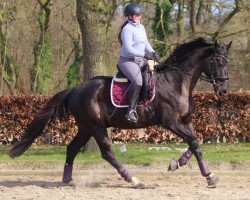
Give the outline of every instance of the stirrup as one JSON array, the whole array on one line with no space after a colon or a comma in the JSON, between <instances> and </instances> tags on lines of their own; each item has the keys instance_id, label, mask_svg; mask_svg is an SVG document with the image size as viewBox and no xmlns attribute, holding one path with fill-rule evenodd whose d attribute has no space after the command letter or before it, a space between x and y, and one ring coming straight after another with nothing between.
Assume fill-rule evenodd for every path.
<instances>
[{"instance_id":1,"label":"stirrup","mask_svg":"<svg viewBox=\"0 0 250 200\"><path fill-rule=\"evenodd\" d=\"M126 117L128 121L137 122L138 120L138 116L136 111L135 110L131 110L124 116ZM131 118L132 116L130 115L134 115L135 118Z\"/></svg>"}]
</instances>

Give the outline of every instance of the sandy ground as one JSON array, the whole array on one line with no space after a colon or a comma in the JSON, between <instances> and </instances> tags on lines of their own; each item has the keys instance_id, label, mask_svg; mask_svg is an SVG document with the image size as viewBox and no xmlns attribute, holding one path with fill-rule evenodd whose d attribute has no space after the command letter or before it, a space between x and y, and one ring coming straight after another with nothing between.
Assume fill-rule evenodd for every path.
<instances>
[{"instance_id":1,"label":"sandy ground","mask_svg":"<svg viewBox=\"0 0 250 200\"><path fill-rule=\"evenodd\" d=\"M249 163L237 165L235 164L222 164L213 171L220 179L218 187L214 189L207 188L206 179L201 176L198 170L190 165L185 167L179 171L173 172L167 172L166 166L129 166L130 170L135 176L143 181L147 185L147 189L134 189L131 185L120 178L115 169L107 165L89 166L76 166L73 174L75 186L71 186L61 183L62 169L63 165L50 165L47 168L37 164L32 165L18 164L0 164L0 200L19 199L38 199L44 200L61 199L65 200L70 199L78 199L99 200L103 199L124 200L156 200L175 199L173 200L183 199L187 200L206 199L245 200L250 199L250 178Z\"/></svg>"}]
</instances>

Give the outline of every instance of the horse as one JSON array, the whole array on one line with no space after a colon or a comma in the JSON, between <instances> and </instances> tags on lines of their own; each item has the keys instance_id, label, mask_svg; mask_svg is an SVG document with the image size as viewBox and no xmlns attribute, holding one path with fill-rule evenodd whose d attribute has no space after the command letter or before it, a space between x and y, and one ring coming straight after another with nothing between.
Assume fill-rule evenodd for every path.
<instances>
[{"instance_id":1,"label":"horse","mask_svg":"<svg viewBox=\"0 0 250 200\"><path fill-rule=\"evenodd\" d=\"M188 149L182 154L178 160L171 160L168 170L173 172L186 164L193 154L196 158L202 176L206 178L209 189L217 186L218 181L218 177L211 173L208 166L204 160L195 133L191 116L194 110L192 94L194 88L199 79L204 80L212 84L215 92L219 96L224 95L228 89L228 63L229 51L232 41L228 44L221 44L217 41L212 41L201 37L177 46L166 60L157 66L155 70L156 82L155 86L156 90L154 99L149 105L152 110L152 117L149 117L146 113L143 106L137 107L138 118L138 122L135 123L125 120L126 108L117 108L111 103L110 90L112 77L104 76L97 76L71 89L67 89L55 94L41 110L36 114L31 122L26 129L26 133L21 140L15 143L9 152L9 156L12 158L19 156L27 150L36 138L42 134L46 126L56 117L60 119L66 118L72 114L78 127L78 131L75 137L67 146L67 152L62 181L68 184L72 183L73 162L77 154L84 145L88 142L91 137L95 139L100 149L102 158L108 162L116 169L123 179L131 184L136 188L141 188L146 187L144 183L133 175L125 166L118 161L111 147L111 142L108 137L107 127L115 127L123 129L136 129L150 126L157 125L169 130L184 140L188 145Z\"/></svg>"}]
</instances>

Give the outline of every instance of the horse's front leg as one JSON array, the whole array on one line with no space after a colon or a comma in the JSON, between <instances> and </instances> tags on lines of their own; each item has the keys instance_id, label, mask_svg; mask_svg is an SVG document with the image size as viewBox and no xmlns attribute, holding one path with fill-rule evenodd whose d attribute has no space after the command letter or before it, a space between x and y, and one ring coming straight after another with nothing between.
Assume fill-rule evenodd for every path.
<instances>
[{"instance_id":1,"label":"horse's front leg","mask_svg":"<svg viewBox=\"0 0 250 200\"><path fill-rule=\"evenodd\" d=\"M203 160L202 153L199 149L198 141L197 140L194 134L194 133L193 129L189 130L190 129L184 129L185 125L180 124L176 122L174 122L168 128L183 139L189 144L189 148L182 156L178 161L179 165L183 164L184 163L186 164L190 157L194 154L198 162L198 163L202 176L206 177L208 183L208 187L212 188L216 187L216 185L218 181L218 177L214 176L210 171L205 161Z\"/></svg>"},{"instance_id":2,"label":"horse's front leg","mask_svg":"<svg viewBox=\"0 0 250 200\"><path fill-rule=\"evenodd\" d=\"M177 160L172 160L169 166L168 171L174 171L180 168L181 166L186 165L190 158L192 157L193 153L190 149L190 146L189 149L183 153L181 157ZM183 125L184 128L192 134L190 135L195 135L193 126L192 122L190 122L188 123Z\"/></svg>"}]
</instances>

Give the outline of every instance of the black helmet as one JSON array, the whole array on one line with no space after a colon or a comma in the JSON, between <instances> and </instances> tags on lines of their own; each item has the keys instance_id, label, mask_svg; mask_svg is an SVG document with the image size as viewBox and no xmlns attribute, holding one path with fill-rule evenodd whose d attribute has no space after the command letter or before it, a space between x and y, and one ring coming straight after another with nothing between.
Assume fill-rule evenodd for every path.
<instances>
[{"instance_id":1,"label":"black helmet","mask_svg":"<svg viewBox=\"0 0 250 200\"><path fill-rule=\"evenodd\" d=\"M140 6L139 5L135 3L132 3L130 4L125 7L124 14L126 16L133 15L137 14L138 15L142 14L142 11Z\"/></svg>"}]
</instances>

